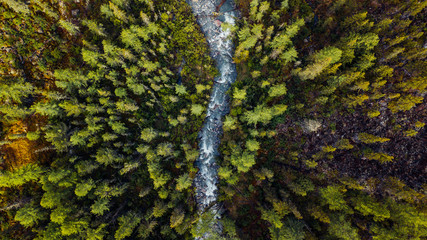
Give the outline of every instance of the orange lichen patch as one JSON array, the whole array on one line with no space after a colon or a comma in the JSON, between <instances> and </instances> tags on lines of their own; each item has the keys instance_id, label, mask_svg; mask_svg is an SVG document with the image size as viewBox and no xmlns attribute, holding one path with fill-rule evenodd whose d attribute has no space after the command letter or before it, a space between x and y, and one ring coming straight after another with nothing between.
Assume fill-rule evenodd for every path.
<instances>
[{"instance_id":1,"label":"orange lichen patch","mask_svg":"<svg viewBox=\"0 0 427 240\"><path fill-rule=\"evenodd\" d=\"M32 141L26 138L26 134L31 131L35 131L45 124L46 120L45 119L33 116L29 119L22 121L16 121L13 125L8 127L8 131L5 137L6 140L10 142L9 144L3 145L0 149L3 153L4 162L2 167L7 170L12 170L20 167L29 163L39 161L43 162L49 159L49 155L45 153L37 153L36 149L40 149L49 145L41 140Z\"/></svg>"},{"instance_id":2,"label":"orange lichen patch","mask_svg":"<svg viewBox=\"0 0 427 240\"><path fill-rule=\"evenodd\" d=\"M10 169L14 169L18 167L29 163L32 162L31 144L29 140L27 139L19 139L14 141L6 147L6 151L5 162L7 167L8 165Z\"/></svg>"},{"instance_id":3,"label":"orange lichen patch","mask_svg":"<svg viewBox=\"0 0 427 240\"><path fill-rule=\"evenodd\" d=\"M32 149L31 143L25 136L28 130L26 124L21 121L19 121L14 124L10 128L6 136L6 137L11 143L7 145L3 146L3 148L5 155L4 157L6 168L10 169L14 169L18 167L32 162Z\"/></svg>"}]
</instances>

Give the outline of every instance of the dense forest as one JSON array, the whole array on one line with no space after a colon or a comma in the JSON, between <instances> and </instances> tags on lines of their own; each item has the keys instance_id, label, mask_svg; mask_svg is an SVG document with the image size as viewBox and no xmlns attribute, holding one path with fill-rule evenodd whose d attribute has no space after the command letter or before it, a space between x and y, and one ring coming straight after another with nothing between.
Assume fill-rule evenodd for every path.
<instances>
[{"instance_id":1,"label":"dense forest","mask_svg":"<svg viewBox=\"0 0 427 240\"><path fill-rule=\"evenodd\" d=\"M211 230L209 224L199 224L201 219L214 219L211 212L198 212L193 181L197 173L198 134L203 125L214 80L218 73L206 39L188 3L180 0L0 0L0 239L99 239L195 239ZM426 132L427 56L427 1L409 0L234 0L240 14L235 25L223 23L221 27L231 32L234 48L233 59L237 67L237 79L229 91L230 111L223 120L223 133L217 160L221 234L213 232L205 239L344 240L419 240L427 238L427 136ZM218 10L225 1L218 1Z\"/></svg>"}]
</instances>

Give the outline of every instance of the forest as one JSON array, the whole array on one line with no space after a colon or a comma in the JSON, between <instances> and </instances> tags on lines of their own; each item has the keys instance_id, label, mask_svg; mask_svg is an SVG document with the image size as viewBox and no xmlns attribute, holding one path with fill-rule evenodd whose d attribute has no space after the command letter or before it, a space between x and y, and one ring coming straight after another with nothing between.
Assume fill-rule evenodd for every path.
<instances>
[{"instance_id":1,"label":"forest","mask_svg":"<svg viewBox=\"0 0 427 240\"><path fill-rule=\"evenodd\" d=\"M101 240L144 239L363 240L427 240L427 99L427 21L427 1L411 0L233 0L239 13L234 25L222 22L220 10L225 1L217 0L217 12L211 16L229 35L234 45L233 59L237 70L237 78L228 91L229 111L223 121L217 165L219 219L214 218L212 210L199 211L194 180L199 170L196 163L199 156L199 133L205 121L212 88L219 73L206 38L188 2L206 0L0 0L0 240L50 240L73 239ZM219 221L221 232L213 231L208 221Z\"/></svg>"}]
</instances>

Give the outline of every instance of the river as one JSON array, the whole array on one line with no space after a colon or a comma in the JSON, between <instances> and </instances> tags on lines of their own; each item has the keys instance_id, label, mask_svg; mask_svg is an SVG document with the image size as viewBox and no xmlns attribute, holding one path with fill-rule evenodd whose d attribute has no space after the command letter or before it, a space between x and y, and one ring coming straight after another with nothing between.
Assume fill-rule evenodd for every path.
<instances>
[{"instance_id":1,"label":"river","mask_svg":"<svg viewBox=\"0 0 427 240\"><path fill-rule=\"evenodd\" d=\"M199 133L199 156L195 164L199 170L194 181L194 185L196 188L196 196L199 213L205 212L209 206L209 211L214 211L214 220L211 227L220 233L221 227L217 220L220 219L220 214L221 210L217 202L218 192L218 177L217 173L218 167L216 159L219 155L218 149L222 133L222 119L229 111L229 98L226 93L230 87L235 81L237 76L236 67L232 59L234 47L230 37L231 31L220 28L222 23L234 24L238 13L232 0L220 1L222 0L187 0L193 11L209 45L211 57L215 60L216 66L219 71L219 76L215 77L204 124L202 129ZM206 235L198 239L203 239L208 236Z\"/></svg>"}]
</instances>

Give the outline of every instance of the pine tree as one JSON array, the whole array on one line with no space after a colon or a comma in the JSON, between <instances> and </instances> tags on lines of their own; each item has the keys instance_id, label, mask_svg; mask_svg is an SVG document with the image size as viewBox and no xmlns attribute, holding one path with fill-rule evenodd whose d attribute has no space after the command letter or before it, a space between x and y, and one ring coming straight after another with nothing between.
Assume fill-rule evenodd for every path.
<instances>
[{"instance_id":1,"label":"pine tree","mask_svg":"<svg viewBox=\"0 0 427 240\"><path fill-rule=\"evenodd\" d=\"M129 212L122 216L118 218L119 223L119 227L115 233L114 235L115 239L120 240L125 238L131 236L135 228L140 222L142 219L137 213L130 211Z\"/></svg>"},{"instance_id":2,"label":"pine tree","mask_svg":"<svg viewBox=\"0 0 427 240\"><path fill-rule=\"evenodd\" d=\"M268 124L273 117L273 115L272 110L264 105L257 105L253 111L249 111L245 112L243 117L242 119L250 124L257 125L259 122L264 124Z\"/></svg>"},{"instance_id":3,"label":"pine tree","mask_svg":"<svg viewBox=\"0 0 427 240\"><path fill-rule=\"evenodd\" d=\"M357 229L353 227L351 223L347 220L345 215L341 214L336 214L331 218L331 222L329 227L328 228L328 232L332 235L340 239L347 240L356 240L360 239Z\"/></svg>"},{"instance_id":4,"label":"pine tree","mask_svg":"<svg viewBox=\"0 0 427 240\"><path fill-rule=\"evenodd\" d=\"M281 217L275 211L271 210L266 210L262 209L261 212L262 212L262 216L261 218L266 221L270 223L272 227L278 229L282 228L283 224L282 220L281 222Z\"/></svg>"},{"instance_id":5,"label":"pine tree","mask_svg":"<svg viewBox=\"0 0 427 240\"><path fill-rule=\"evenodd\" d=\"M29 14L30 12L30 11L27 5L24 3L18 1L12 0L2 0L1 2L6 4L7 5L16 12L18 13Z\"/></svg>"},{"instance_id":6,"label":"pine tree","mask_svg":"<svg viewBox=\"0 0 427 240\"><path fill-rule=\"evenodd\" d=\"M250 151L255 152L259 150L260 148L260 146L259 141L258 143L255 139L251 139L247 141L246 142L246 148Z\"/></svg>"},{"instance_id":7,"label":"pine tree","mask_svg":"<svg viewBox=\"0 0 427 240\"><path fill-rule=\"evenodd\" d=\"M130 46L137 52L141 52L143 48L143 46L141 42L138 38L137 35L130 30L128 29L126 29L121 32L121 36L120 36L122 41L126 46Z\"/></svg>"},{"instance_id":8,"label":"pine tree","mask_svg":"<svg viewBox=\"0 0 427 240\"><path fill-rule=\"evenodd\" d=\"M241 89L235 88L233 94L233 99L241 100L245 100L246 98L246 94L247 94L245 89Z\"/></svg>"},{"instance_id":9,"label":"pine tree","mask_svg":"<svg viewBox=\"0 0 427 240\"><path fill-rule=\"evenodd\" d=\"M33 85L29 83L13 83L8 85L4 84L0 84L0 101L5 102L11 102L22 103L22 99L29 96L35 89Z\"/></svg>"},{"instance_id":10,"label":"pine tree","mask_svg":"<svg viewBox=\"0 0 427 240\"><path fill-rule=\"evenodd\" d=\"M126 12L121 9L120 8L120 7L116 5L112 2L108 2L110 3L107 6L105 3L106 8L109 8L110 11L112 11L112 16L113 16L117 19L125 23L129 22L127 21L129 20L127 15Z\"/></svg>"},{"instance_id":11,"label":"pine tree","mask_svg":"<svg viewBox=\"0 0 427 240\"><path fill-rule=\"evenodd\" d=\"M192 185L192 179L190 178L188 173L186 173L182 175L177 179L177 183L176 188L178 191L182 191L188 188Z\"/></svg>"},{"instance_id":12,"label":"pine tree","mask_svg":"<svg viewBox=\"0 0 427 240\"><path fill-rule=\"evenodd\" d=\"M61 206L57 208L56 208L51 212L50 216L50 220L54 223L63 224L67 218L68 217L69 217L72 210L71 208L63 207L65 206Z\"/></svg>"},{"instance_id":13,"label":"pine tree","mask_svg":"<svg viewBox=\"0 0 427 240\"><path fill-rule=\"evenodd\" d=\"M374 217L373 216L374 221L383 221L386 219L390 218L390 213L386 206L380 202L376 202L371 196L367 195L361 195L356 198L351 200L352 201L354 205L354 209L357 210L363 214L364 216L369 215L373 215Z\"/></svg>"},{"instance_id":14,"label":"pine tree","mask_svg":"<svg viewBox=\"0 0 427 240\"><path fill-rule=\"evenodd\" d=\"M363 142L363 143L370 144L379 142L382 143L387 141L391 141L389 140L391 139L378 137L376 136L371 134L365 133L359 133L358 136L359 140Z\"/></svg>"},{"instance_id":15,"label":"pine tree","mask_svg":"<svg viewBox=\"0 0 427 240\"><path fill-rule=\"evenodd\" d=\"M355 107L359 105L362 105L365 101L369 99L369 96L365 95L366 94L363 94L359 95L349 95L347 99L345 101L346 105L350 107Z\"/></svg>"},{"instance_id":16,"label":"pine tree","mask_svg":"<svg viewBox=\"0 0 427 240\"><path fill-rule=\"evenodd\" d=\"M339 187L335 186L328 186L325 188L321 188L320 190L320 194L325 204L327 204L331 210L344 210L348 208L348 207L344 198L344 195Z\"/></svg>"},{"instance_id":17,"label":"pine tree","mask_svg":"<svg viewBox=\"0 0 427 240\"><path fill-rule=\"evenodd\" d=\"M287 89L285 84L277 84L279 85L275 85L270 88L268 93L270 97L284 96L282 95L286 94L287 90Z\"/></svg>"},{"instance_id":18,"label":"pine tree","mask_svg":"<svg viewBox=\"0 0 427 240\"><path fill-rule=\"evenodd\" d=\"M85 232L85 229L87 229L89 224L87 221L78 219L80 220L73 220L65 221L61 226L61 234L64 236L70 236L76 234L81 234Z\"/></svg>"},{"instance_id":19,"label":"pine tree","mask_svg":"<svg viewBox=\"0 0 427 240\"><path fill-rule=\"evenodd\" d=\"M73 35L77 35L79 32L80 31L78 26L74 25L72 22L65 20L61 19L60 21L59 19L59 25L66 30L69 34Z\"/></svg>"},{"instance_id":20,"label":"pine tree","mask_svg":"<svg viewBox=\"0 0 427 240\"><path fill-rule=\"evenodd\" d=\"M106 37L105 30L102 24L98 24L96 21L88 19L84 19L82 22L83 24L89 28L89 30L98 35L101 36Z\"/></svg>"},{"instance_id":21,"label":"pine tree","mask_svg":"<svg viewBox=\"0 0 427 240\"><path fill-rule=\"evenodd\" d=\"M302 196L306 196L308 192L312 191L316 188L315 187L311 180L303 177L289 183L288 186L295 194Z\"/></svg>"},{"instance_id":22,"label":"pine tree","mask_svg":"<svg viewBox=\"0 0 427 240\"><path fill-rule=\"evenodd\" d=\"M409 94L407 95L402 96L399 98L389 103L388 108L393 112L391 113L396 113L400 111L407 111L411 109L417 104L422 103L424 99L423 97L416 96Z\"/></svg>"},{"instance_id":23,"label":"pine tree","mask_svg":"<svg viewBox=\"0 0 427 240\"><path fill-rule=\"evenodd\" d=\"M44 172L43 168L36 164L28 164L14 171L4 171L0 173L0 187L11 187L20 186L28 182L37 180L41 177Z\"/></svg>"},{"instance_id":24,"label":"pine tree","mask_svg":"<svg viewBox=\"0 0 427 240\"><path fill-rule=\"evenodd\" d=\"M326 59L325 61L317 62L314 63L308 66L303 70L298 73L298 76L303 80L312 80L316 78L330 63L330 59Z\"/></svg>"},{"instance_id":25,"label":"pine tree","mask_svg":"<svg viewBox=\"0 0 427 240\"><path fill-rule=\"evenodd\" d=\"M95 187L95 184L93 180L91 179L88 180L84 182L80 183L79 182L76 186L75 191L74 191L77 196L80 197L86 196L89 192L90 191Z\"/></svg>"},{"instance_id":26,"label":"pine tree","mask_svg":"<svg viewBox=\"0 0 427 240\"><path fill-rule=\"evenodd\" d=\"M98 198L91 206L91 212L94 214L99 215L103 215L104 213L105 212L109 210L109 203L110 201L106 198Z\"/></svg>"},{"instance_id":27,"label":"pine tree","mask_svg":"<svg viewBox=\"0 0 427 240\"><path fill-rule=\"evenodd\" d=\"M182 224L184 220L185 214L183 210L179 208L175 208L172 212L172 214L170 218L170 226L171 228L175 228L181 224Z\"/></svg>"},{"instance_id":28,"label":"pine tree","mask_svg":"<svg viewBox=\"0 0 427 240\"><path fill-rule=\"evenodd\" d=\"M381 162L379 163L383 163L392 162L394 158L394 157L384 153L368 153L364 155L367 159L371 160L375 160Z\"/></svg>"},{"instance_id":29,"label":"pine tree","mask_svg":"<svg viewBox=\"0 0 427 240\"><path fill-rule=\"evenodd\" d=\"M305 239L305 234L303 228L304 228L304 224L302 222L290 217L287 217L284 222L284 226L278 229L273 227L270 227L269 229L271 237L272 240L300 240Z\"/></svg>"},{"instance_id":30,"label":"pine tree","mask_svg":"<svg viewBox=\"0 0 427 240\"><path fill-rule=\"evenodd\" d=\"M193 104L191 107L191 113L197 116L200 116L203 112L204 111L204 107L202 105L198 104Z\"/></svg>"},{"instance_id":31,"label":"pine tree","mask_svg":"<svg viewBox=\"0 0 427 240\"><path fill-rule=\"evenodd\" d=\"M89 240L99 240L104 239L104 238L107 233L106 229L103 229L108 225L106 224L100 224L96 229L88 228L87 230L87 234L86 238Z\"/></svg>"},{"instance_id":32,"label":"pine tree","mask_svg":"<svg viewBox=\"0 0 427 240\"><path fill-rule=\"evenodd\" d=\"M15 216L15 220L20 222L23 226L28 227L30 227L36 224L39 220L43 219L43 212L38 208L35 206L27 205L22 208L21 208L17 211Z\"/></svg>"},{"instance_id":33,"label":"pine tree","mask_svg":"<svg viewBox=\"0 0 427 240\"><path fill-rule=\"evenodd\" d=\"M344 150L344 149L347 150L352 149L355 147L351 144L350 143L349 139L342 139L338 141L335 145L336 148Z\"/></svg>"}]
</instances>

